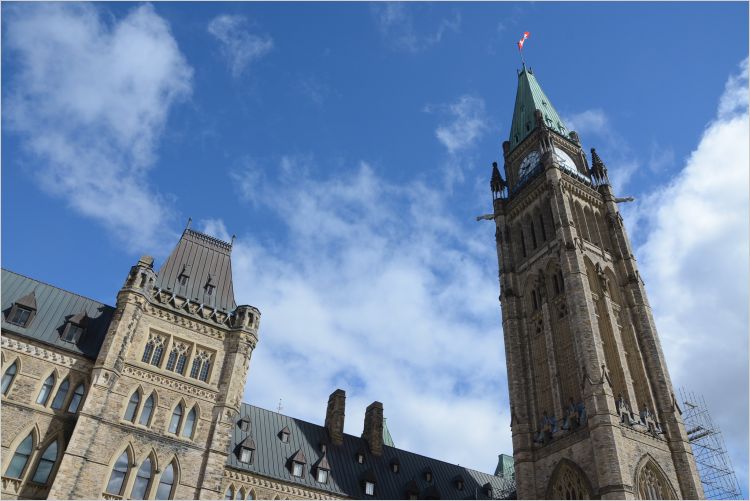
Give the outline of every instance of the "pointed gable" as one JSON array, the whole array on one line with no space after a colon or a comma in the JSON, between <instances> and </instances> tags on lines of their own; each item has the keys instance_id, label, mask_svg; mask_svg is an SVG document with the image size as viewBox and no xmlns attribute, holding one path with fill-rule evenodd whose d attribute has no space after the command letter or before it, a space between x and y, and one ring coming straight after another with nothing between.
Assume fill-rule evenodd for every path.
<instances>
[{"instance_id":1,"label":"pointed gable","mask_svg":"<svg viewBox=\"0 0 750 501\"><path fill-rule=\"evenodd\" d=\"M564 125L562 120L549 99L541 88L532 71L524 66L518 76L518 84L509 142L511 150L518 146L536 127L535 110L539 109L542 113L542 118L549 128L567 137L568 132Z\"/></svg>"},{"instance_id":2,"label":"pointed gable","mask_svg":"<svg viewBox=\"0 0 750 501\"><path fill-rule=\"evenodd\" d=\"M193 302L226 312L232 312L236 307L232 280L231 257L232 244L193 230L186 228L177 245L159 271L156 286L161 289Z\"/></svg>"},{"instance_id":3,"label":"pointed gable","mask_svg":"<svg viewBox=\"0 0 750 501\"><path fill-rule=\"evenodd\" d=\"M19 306L24 307L31 310L37 310L37 304L35 295L34 291L32 291L25 295L16 301L15 305Z\"/></svg>"}]
</instances>

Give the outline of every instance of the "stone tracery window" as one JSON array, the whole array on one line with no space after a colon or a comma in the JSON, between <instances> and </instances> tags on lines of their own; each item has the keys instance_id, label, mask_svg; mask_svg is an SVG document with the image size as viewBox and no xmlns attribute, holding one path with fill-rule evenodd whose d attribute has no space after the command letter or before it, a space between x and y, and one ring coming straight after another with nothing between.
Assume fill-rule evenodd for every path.
<instances>
[{"instance_id":1,"label":"stone tracery window","mask_svg":"<svg viewBox=\"0 0 750 501\"><path fill-rule=\"evenodd\" d=\"M200 350L195 357L191 368L190 377L196 379L206 382L207 381L211 363L211 356L206 350Z\"/></svg>"},{"instance_id":2,"label":"stone tracery window","mask_svg":"<svg viewBox=\"0 0 750 501\"><path fill-rule=\"evenodd\" d=\"M653 460L649 459L640 469L636 475L637 480L638 498L646 500L676 499L676 494L663 474Z\"/></svg>"},{"instance_id":3,"label":"stone tracery window","mask_svg":"<svg viewBox=\"0 0 750 501\"><path fill-rule=\"evenodd\" d=\"M166 369L172 371L176 372L181 375L184 374L184 370L187 360L187 345L181 342L175 342L169 355L167 362Z\"/></svg>"},{"instance_id":4,"label":"stone tracery window","mask_svg":"<svg viewBox=\"0 0 750 501\"><path fill-rule=\"evenodd\" d=\"M142 361L155 366L159 366L161 363L163 355L165 342L165 337L151 333L145 347Z\"/></svg>"},{"instance_id":5,"label":"stone tracery window","mask_svg":"<svg viewBox=\"0 0 750 501\"><path fill-rule=\"evenodd\" d=\"M581 473L577 471L567 463L561 463L551 481L550 494L550 499L590 499L591 495L587 487L586 482Z\"/></svg>"}]
</instances>

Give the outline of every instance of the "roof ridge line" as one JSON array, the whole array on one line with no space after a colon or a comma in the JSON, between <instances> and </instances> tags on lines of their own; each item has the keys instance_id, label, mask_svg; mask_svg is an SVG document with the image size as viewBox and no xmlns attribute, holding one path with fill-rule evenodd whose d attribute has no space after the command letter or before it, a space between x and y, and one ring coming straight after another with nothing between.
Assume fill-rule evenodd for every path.
<instances>
[{"instance_id":1,"label":"roof ridge line","mask_svg":"<svg viewBox=\"0 0 750 501\"><path fill-rule=\"evenodd\" d=\"M115 307L98 300L88 297L48 283L41 280L36 279L27 275L10 270L6 268L2 267L2 271L8 272L38 283L39 284L47 286L81 298L90 301L115 309ZM36 288L32 291L36 293Z\"/></svg>"},{"instance_id":2,"label":"roof ridge line","mask_svg":"<svg viewBox=\"0 0 750 501\"><path fill-rule=\"evenodd\" d=\"M484 472L471 468L436 458L431 457L418 453L392 446L384 445L386 447L417 456L433 461L437 461L445 464L462 468L465 470L474 472L491 477L497 477L492 473ZM244 405L283 416L291 419L323 428L324 428L324 425L320 425L312 422L290 416L246 402L240 402ZM343 435L363 440L361 437L343 432Z\"/></svg>"}]
</instances>

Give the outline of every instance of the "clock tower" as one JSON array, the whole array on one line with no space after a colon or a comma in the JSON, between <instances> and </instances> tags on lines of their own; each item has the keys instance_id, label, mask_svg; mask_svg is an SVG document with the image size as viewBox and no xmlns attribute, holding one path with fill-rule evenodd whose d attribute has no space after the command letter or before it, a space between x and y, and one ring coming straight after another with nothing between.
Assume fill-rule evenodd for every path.
<instances>
[{"instance_id":1,"label":"clock tower","mask_svg":"<svg viewBox=\"0 0 750 501\"><path fill-rule=\"evenodd\" d=\"M509 140L503 143L505 179L494 163L491 182L499 269L502 317L510 398L514 461L518 498L589 499L693 499L703 497L703 491L673 389L644 287L618 207L605 164L592 148L590 161L583 150L576 132L568 130L529 67L518 72L518 85Z\"/></svg>"}]
</instances>

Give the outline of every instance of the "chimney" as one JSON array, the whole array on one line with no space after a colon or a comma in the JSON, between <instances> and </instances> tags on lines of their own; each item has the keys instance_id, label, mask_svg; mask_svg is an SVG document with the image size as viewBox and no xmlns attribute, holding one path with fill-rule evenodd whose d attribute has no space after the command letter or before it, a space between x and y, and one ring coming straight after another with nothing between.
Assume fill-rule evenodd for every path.
<instances>
[{"instance_id":1,"label":"chimney","mask_svg":"<svg viewBox=\"0 0 750 501\"><path fill-rule=\"evenodd\" d=\"M330 440L333 445L341 445L343 442L343 436L345 412L345 400L346 396L345 391L341 389L336 389L329 397L325 420L325 424Z\"/></svg>"},{"instance_id":2,"label":"chimney","mask_svg":"<svg viewBox=\"0 0 750 501\"><path fill-rule=\"evenodd\" d=\"M367 443L369 447L370 453L376 456L381 456L383 451L383 407L382 403L375 401L367 407L365 415L364 428L362 437Z\"/></svg>"}]
</instances>

